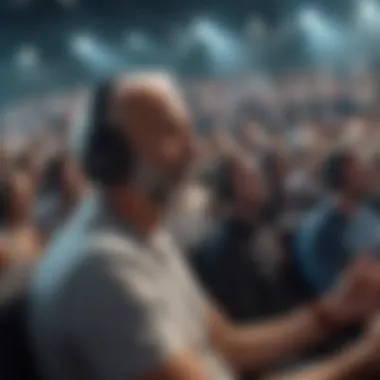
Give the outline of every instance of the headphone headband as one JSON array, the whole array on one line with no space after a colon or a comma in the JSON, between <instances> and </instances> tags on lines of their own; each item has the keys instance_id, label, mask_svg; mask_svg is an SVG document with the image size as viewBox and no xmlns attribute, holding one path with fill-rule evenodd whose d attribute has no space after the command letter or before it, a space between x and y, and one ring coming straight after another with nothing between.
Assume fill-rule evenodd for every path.
<instances>
[{"instance_id":1,"label":"headphone headband","mask_svg":"<svg viewBox=\"0 0 380 380\"><path fill-rule=\"evenodd\" d=\"M115 80L111 78L100 83L95 89L92 103L89 129L89 133L87 137L84 159L84 165L87 175L94 181L104 186L115 186L124 183L127 179L130 171L131 151L127 138L120 130L109 121L109 103L115 87Z\"/></svg>"},{"instance_id":2,"label":"headphone headband","mask_svg":"<svg viewBox=\"0 0 380 380\"><path fill-rule=\"evenodd\" d=\"M92 108L91 112L92 114L92 120L93 126L97 126L102 124L106 124L109 105L110 99L114 90L114 82L111 78L98 84L94 92Z\"/></svg>"}]
</instances>

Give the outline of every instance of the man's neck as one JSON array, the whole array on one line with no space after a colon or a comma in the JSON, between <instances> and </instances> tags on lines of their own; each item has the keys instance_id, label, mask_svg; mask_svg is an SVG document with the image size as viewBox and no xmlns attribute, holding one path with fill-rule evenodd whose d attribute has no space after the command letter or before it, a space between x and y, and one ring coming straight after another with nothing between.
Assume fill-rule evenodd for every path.
<instances>
[{"instance_id":1,"label":"man's neck","mask_svg":"<svg viewBox=\"0 0 380 380\"><path fill-rule=\"evenodd\" d=\"M148 235L155 227L159 221L161 215L162 209L153 203L142 194L132 189L125 189L119 190L115 189L108 192L106 196L106 204L119 219L138 231L144 235Z\"/></svg>"}]
</instances>

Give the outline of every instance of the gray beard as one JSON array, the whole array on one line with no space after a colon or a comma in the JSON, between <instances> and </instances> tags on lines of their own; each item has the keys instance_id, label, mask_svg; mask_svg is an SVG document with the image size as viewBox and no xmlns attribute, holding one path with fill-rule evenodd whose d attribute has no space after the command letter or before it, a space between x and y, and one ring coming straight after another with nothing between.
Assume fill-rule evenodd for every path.
<instances>
[{"instance_id":1,"label":"gray beard","mask_svg":"<svg viewBox=\"0 0 380 380\"><path fill-rule=\"evenodd\" d=\"M169 202L175 192L177 188L177 184L162 174L158 173L153 173L153 171L146 168L140 167L141 168L136 168L134 177L132 182L134 186L139 193L143 194L153 203L160 206L166 206Z\"/></svg>"},{"instance_id":2,"label":"gray beard","mask_svg":"<svg viewBox=\"0 0 380 380\"><path fill-rule=\"evenodd\" d=\"M172 186L167 185L163 184L156 184L158 185L152 187L148 192L147 194L150 200L154 203L158 205L164 206L168 204L169 203L171 198L174 191L172 187Z\"/></svg>"}]
</instances>

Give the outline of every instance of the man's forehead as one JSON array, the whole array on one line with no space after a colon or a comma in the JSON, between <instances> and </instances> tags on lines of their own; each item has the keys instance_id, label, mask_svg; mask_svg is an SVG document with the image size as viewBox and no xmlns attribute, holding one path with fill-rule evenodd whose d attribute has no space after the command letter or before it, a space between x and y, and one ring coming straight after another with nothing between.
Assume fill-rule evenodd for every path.
<instances>
[{"instance_id":1,"label":"man's forehead","mask_svg":"<svg viewBox=\"0 0 380 380\"><path fill-rule=\"evenodd\" d=\"M116 95L115 99L119 105L126 111L133 113L144 112L148 112L171 115L177 117L188 117L188 110L184 100L178 87L173 80L165 76L152 75L148 76L126 77L121 80L116 89Z\"/></svg>"},{"instance_id":2,"label":"man's forehead","mask_svg":"<svg viewBox=\"0 0 380 380\"><path fill-rule=\"evenodd\" d=\"M238 162L239 164L240 165L248 170L253 171L257 171L258 169L257 161L248 154L244 153L240 153Z\"/></svg>"}]
</instances>

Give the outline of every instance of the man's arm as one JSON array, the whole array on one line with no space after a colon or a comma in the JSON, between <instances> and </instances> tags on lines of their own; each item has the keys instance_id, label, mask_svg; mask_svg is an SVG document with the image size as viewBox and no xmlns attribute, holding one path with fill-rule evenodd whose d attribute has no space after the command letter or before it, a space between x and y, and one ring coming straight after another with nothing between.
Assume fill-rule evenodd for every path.
<instances>
[{"instance_id":1,"label":"man's arm","mask_svg":"<svg viewBox=\"0 0 380 380\"><path fill-rule=\"evenodd\" d=\"M347 380L351 380L364 379L368 374L369 376L368 365L366 359L359 350L353 349L333 358L308 367L298 371L286 374L271 376L265 380Z\"/></svg>"},{"instance_id":2,"label":"man's arm","mask_svg":"<svg viewBox=\"0 0 380 380\"><path fill-rule=\"evenodd\" d=\"M140 380L207 380L202 363L197 352L191 351L187 341L170 317L160 295L155 292L154 283L139 268L139 264L111 250L105 255L95 252L78 270L71 281L70 300L67 305L68 315L67 322L72 328L71 340L75 341L75 353L86 358L89 369L99 377L117 380L135 379Z\"/></svg>"},{"instance_id":3,"label":"man's arm","mask_svg":"<svg viewBox=\"0 0 380 380\"><path fill-rule=\"evenodd\" d=\"M223 354L236 370L260 370L280 360L300 352L321 342L328 336L328 331L319 320L312 308L304 308L287 315L265 323L258 323L248 326L234 326L218 311L214 308L209 314L209 325L211 328L211 338L214 344Z\"/></svg>"},{"instance_id":4,"label":"man's arm","mask_svg":"<svg viewBox=\"0 0 380 380\"><path fill-rule=\"evenodd\" d=\"M210 380L205 374L203 370L200 365L200 361L199 360L194 353L187 351L189 352L181 352L175 355L170 358L160 366L150 371L150 373L142 374L138 377L138 380Z\"/></svg>"},{"instance_id":5,"label":"man's arm","mask_svg":"<svg viewBox=\"0 0 380 380\"><path fill-rule=\"evenodd\" d=\"M260 370L283 359L299 353L318 344L328 337L337 329L359 321L372 315L379 305L379 265L371 260L363 260L348 271L342 282L340 287L329 294L322 300L314 305L297 310L288 315L277 318L270 322L248 326L234 326L215 308L211 306L208 318L211 339L232 365L238 370Z\"/></svg>"},{"instance_id":6,"label":"man's arm","mask_svg":"<svg viewBox=\"0 0 380 380\"><path fill-rule=\"evenodd\" d=\"M366 335L357 343L337 356L295 372L275 376L271 376L265 379L270 380L346 380L369 379L378 378L380 366L379 364L380 340L380 320L377 316L373 321Z\"/></svg>"}]
</instances>

